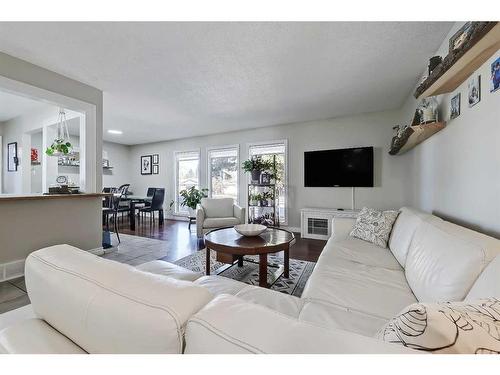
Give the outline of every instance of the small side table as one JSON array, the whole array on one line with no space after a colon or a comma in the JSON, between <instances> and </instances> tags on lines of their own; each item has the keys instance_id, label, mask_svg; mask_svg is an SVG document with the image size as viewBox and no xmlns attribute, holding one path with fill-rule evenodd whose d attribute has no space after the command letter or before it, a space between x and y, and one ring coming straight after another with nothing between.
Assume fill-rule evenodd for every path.
<instances>
[{"instance_id":1,"label":"small side table","mask_svg":"<svg viewBox=\"0 0 500 375\"><path fill-rule=\"evenodd\" d=\"M188 229L190 230L191 226L191 224L196 223L196 217L194 217L190 216L189 219Z\"/></svg>"}]
</instances>

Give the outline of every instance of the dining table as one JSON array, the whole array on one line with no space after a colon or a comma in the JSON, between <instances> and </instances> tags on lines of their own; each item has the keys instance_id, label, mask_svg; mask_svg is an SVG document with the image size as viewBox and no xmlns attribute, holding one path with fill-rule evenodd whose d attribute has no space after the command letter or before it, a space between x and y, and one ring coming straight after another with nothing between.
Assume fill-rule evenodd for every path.
<instances>
[{"instance_id":1,"label":"dining table","mask_svg":"<svg viewBox=\"0 0 500 375\"><path fill-rule=\"evenodd\" d=\"M120 201L129 202L129 208L130 206L129 215L130 231L135 231L135 214L136 204L141 204L152 201L152 197L148 197L131 195L127 195L122 197ZM159 224L162 225L164 224L164 215L163 210L159 210Z\"/></svg>"}]
</instances>

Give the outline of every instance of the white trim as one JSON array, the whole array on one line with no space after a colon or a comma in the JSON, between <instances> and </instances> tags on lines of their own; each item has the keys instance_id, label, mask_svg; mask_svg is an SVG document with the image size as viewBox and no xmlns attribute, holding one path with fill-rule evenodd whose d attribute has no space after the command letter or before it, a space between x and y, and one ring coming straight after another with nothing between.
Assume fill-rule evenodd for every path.
<instances>
[{"instance_id":1,"label":"white trim","mask_svg":"<svg viewBox=\"0 0 500 375\"><path fill-rule=\"evenodd\" d=\"M2 160L3 154L3 142L2 135L0 135L0 194L4 193L3 192L3 158Z\"/></svg>"},{"instance_id":2,"label":"white trim","mask_svg":"<svg viewBox=\"0 0 500 375\"><path fill-rule=\"evenodd\" d=\"M84 132L80 136L81 139L86 139L84 152L85 156L84 162L80 167L80 172L84 177L84 184L80 186L86 193L95 193L101 190L98 184L99 177L97 175L97 171L102 171L102 156L96 152L99 147L97 143L97 110L96 105L34 86L2 76L0 74L0 90L16 95L43 102L70 110L85 115L85 121ZM21 161L25 159L25 161L30 163L30 158L23 157ZM27 173L31 171L30 164Z\"/></svg>"},{"instance_id":3,"label":"white trim","mask_svg":"<svg viewBox=\"0 0 500 375\"><path fill-rule=\"evenodd\" d=\"M285 223L279 223L285 226L288 224L289 220L288 221L289 215L289 198L288 194L289 190L289 156L288 139L282 139L280 140L275 140L255 142L247 143L246 146L246 151L247 159L251 158L250 157L250 148L253 146L261 146L277 144L284 144L285 148ZM251 177L247 176L247 183L250 182L249 178ZM246 206L249 204L246 202Z\"/></svg>"},{"instance_id":4,"label":"white trim","mask_svg":"<svg viewBox=\"0 0 500 375\"><path fill-rule=\"evenodd\" d=\"M177 155L181 154L194 153L198 153L198 187L201 188L201 148L185 150L174 151L174 183L174 211L173 215L184 216L188 216L188 211L179 211L178 192L178 162Z\"/></svg>"},{"instance_id":5,"label":"white trim","mask_svg":"<svg viewBox=\"0 0 500 375\"><path fill-rule=\"evenodd\" d=\"M20 259L22 260L18 260L10 262L0 264L0 282L9 280L14 279L20 277L24 275L24 269L25 259Z\"/></svg>"},{"instance_id":6,"label":"white trim","mask_svg":"<svg viewBox=\"0 0 500 375\"><path fill-rule=\"evenodd\" d=\"M236 149L236 153L237 161L236 160L237 168L237 191L236 204L239 205L240 203L240 144L234 144L232 145L214 146L206 148L206 164L207 170L206 170L208 193L208 195L211 199L212 195L211 175L210 162L210 157L209 155L211 151L231 150Z\"/></svg>"}]
</instances>

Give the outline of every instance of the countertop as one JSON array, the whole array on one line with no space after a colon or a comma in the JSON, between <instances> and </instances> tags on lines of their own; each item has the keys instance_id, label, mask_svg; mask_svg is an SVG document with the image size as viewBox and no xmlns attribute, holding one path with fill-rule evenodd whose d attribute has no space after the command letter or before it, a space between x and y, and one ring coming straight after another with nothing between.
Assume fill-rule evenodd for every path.
<instances>
[{"instance_id":1,"label":"countertop","mask_svg":"<svg viewBox=\"0 0 500 375\"><path fill-rule=\"evenodd\" d=\"M63 199L73 199L96 198L101 198L110 194L106 193L83 193L79 194L53 194L49 195L39 194L26 194L22 195L10 194L0 194L0 202L5 201L11 201L34 200L40 200Z\"/></svg>"}]
</instances>

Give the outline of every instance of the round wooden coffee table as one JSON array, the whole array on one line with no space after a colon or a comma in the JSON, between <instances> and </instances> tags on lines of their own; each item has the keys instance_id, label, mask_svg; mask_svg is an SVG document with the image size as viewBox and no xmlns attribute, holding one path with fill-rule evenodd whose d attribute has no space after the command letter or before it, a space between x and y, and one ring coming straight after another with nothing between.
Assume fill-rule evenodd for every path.
<instances>
[{"instance_id":1,"label":"round wooden coffee table","mask_svg":"<svg viewBox=\"0 0 500 375\"><path fill-rule=\"evenodd\" d=\"M222 228L213 230L204 235L204 239L206 247L206 274L210 276L210 256L211 250L218 252L235 256L238 258L238 266L243 266L243 256L248 255L259 255L259 286L264 287L268 287L267 278L267 269L268 265L267 256L270 253L284 252L284 262L282 275L287 278L289 277L289 252L290 244L295 238L293 233L283 229L270 227L265 232L258 236L252 237L245 237L236 232L233 227L228 228Z\"/></svg>"}]
</instances>

